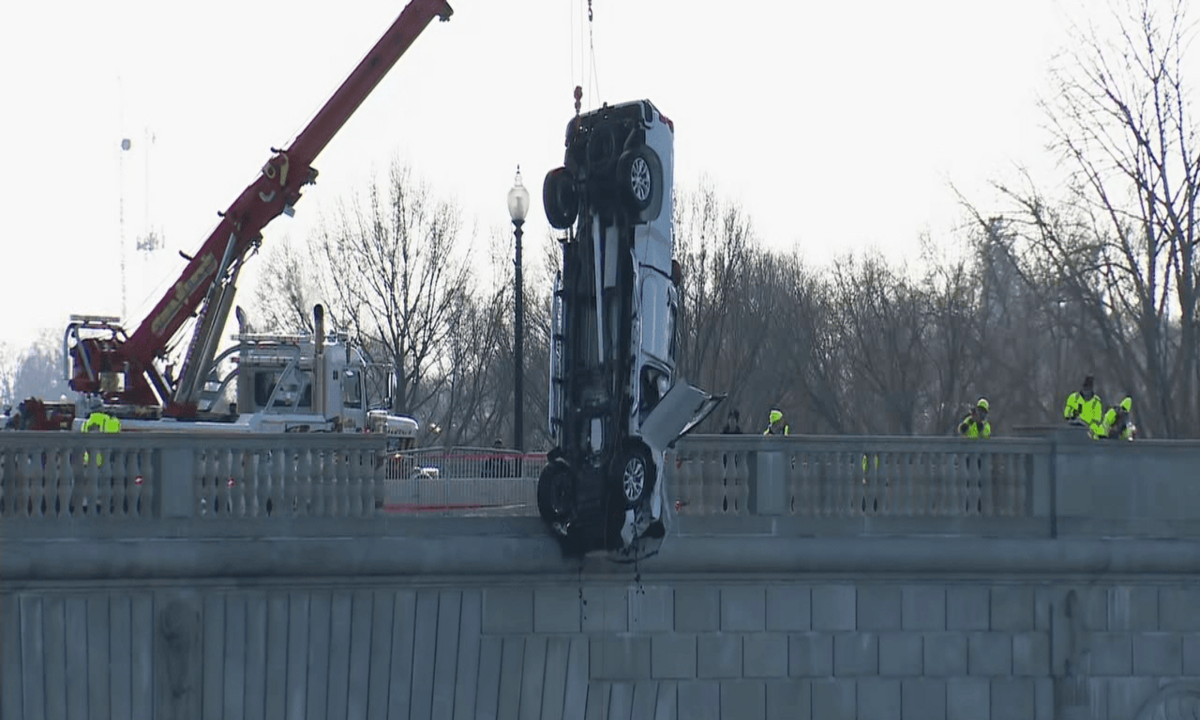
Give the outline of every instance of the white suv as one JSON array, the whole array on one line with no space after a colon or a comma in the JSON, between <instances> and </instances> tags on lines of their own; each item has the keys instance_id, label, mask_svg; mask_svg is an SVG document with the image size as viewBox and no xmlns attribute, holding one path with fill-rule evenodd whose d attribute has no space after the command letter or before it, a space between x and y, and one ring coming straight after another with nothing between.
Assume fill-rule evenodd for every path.
<instances>
[{"instance_id":1,"label":"white suv","mask_svg":"<svg viewBox=\"0 0 1200 720\"><path fill-rule=\"evenodd\" d=\"M666 448L710 413L721 400L675 378L675 359L680 270L673 256L673 124L647 100L608 106L573 119L567 128L565 164L546 174L542 199L549 223L559 230L575 229L562 240L563 266L556 280L552 326L549 422L555 445L537 486L539 511L570 551L625 550L644 537L661 539L665 535L662 464Z\"/></svg>"}]
</instances>

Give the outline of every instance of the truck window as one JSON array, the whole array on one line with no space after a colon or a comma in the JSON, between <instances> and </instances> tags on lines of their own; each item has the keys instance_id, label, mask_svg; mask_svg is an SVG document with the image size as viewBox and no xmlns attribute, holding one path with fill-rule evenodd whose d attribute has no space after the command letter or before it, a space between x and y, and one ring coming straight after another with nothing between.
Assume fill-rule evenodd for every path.
<instances>
[{"instance_id":1,"label":"truck window","mask_svg":"<svg viewBox=\"0 0 1200 720\"><path fill-rule=\"evenodd\" d=\"M254 402L256 408L264 408L269 400L272 392L278 379L278 373L270 371L258 371L254 377Z\"/></svg>"},{"instance_id":2,"label":"truck window","mask_svg":"<svg viewBox=\"0 0 1200 720\"><path fill-rule=\"evenodd\" d=\"M647 365L642 368L640 375L639 411L641 419L645 418L658 404L669 383L667 377L660 369Z\"/></svg>"},{"instance_id":3,"label":"truck window","mask_svg":"<svg viewBox=\"0 0 1200 720\"><path fill-rule=\"evenodd\" d=\"M260 371L255 374L254 385L254 397L256 408L265 409L277 384L281 385L271 408L312 408L312 394L311 373L290 371L285 375L277 371Z\"/></svg>"},{"instance_id":4,"label":"truck window","mask_svg":"<svg viewBox=\"0 0 1200 720\"><path fill-rule=\"evenodd\" d=\"M357 409L362 407L362 386L360 374L356 371L352 370L346 370L342 373L341 382L343 407Z\"/></svg>"}]
</instances>

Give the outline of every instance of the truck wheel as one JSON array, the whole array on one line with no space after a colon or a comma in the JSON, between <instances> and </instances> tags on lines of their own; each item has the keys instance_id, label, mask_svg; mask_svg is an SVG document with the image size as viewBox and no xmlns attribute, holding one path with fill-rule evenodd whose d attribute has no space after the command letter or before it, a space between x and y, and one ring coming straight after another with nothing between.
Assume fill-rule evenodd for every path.
<instances>
[{"instance_id":1,"label":"truck wheel","mask_svg":"<svg viewBox=\"0 0 1200 720\"><path fill-rule=\"evenodd\" d=\"M543 204L550 226L560 230L569 228L576 219L578 206L578 196L576 191L574 179L565 167L559 167L548 172L544 180L543 189Z\"/></svg>"},{"instance_id":2,"label":"truck wheel","mask_svg":"<svg viewBox=\"0 0 1200 720\"><path fill-rule=\"evenodd\" d=\"M652 202L658 179L654 177L653 167L647 154L639 148L622 154L617 166L617 177L621 193L632 209L639 213L645 211Z\"/></svg>"},{"instance_id":3,"label":"truck wheel","mask_svg":"<svg viewBox=\"0 0 1200 720\"><path fill-rule=\"evenodd\" d=\"M627 508L633 508L641 504L653 489L655 478L655 470L650 460L650 453L641 445L629 445L617 457L613 475L615 489Z\"/></svg>"},{"instance_id":4,"label":"truck wheel","mask_svg":"<svg viewBox=\"0 0 1200 720\"><path fill-rule=\"evenodd\" d=\"M545 522L552 523L564 520L570 513L572 505L572 492L571 471L564 463L556 461L546 466L540 474L537 487L537 501L539 514Z\"/></svg>"}]
</instances>

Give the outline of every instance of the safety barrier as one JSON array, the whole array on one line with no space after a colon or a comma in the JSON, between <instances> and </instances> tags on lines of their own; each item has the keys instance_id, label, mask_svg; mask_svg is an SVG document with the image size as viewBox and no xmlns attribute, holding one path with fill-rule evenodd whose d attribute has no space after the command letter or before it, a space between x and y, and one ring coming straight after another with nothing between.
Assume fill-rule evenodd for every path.
<instances>
[{"instance_id":1,"label":"safety barrier","mask_svg":"<svg viewBox=\"0 0 1200 720\"><path fill-rule=\"evenodd\" d=\"M1042 437L971 440L926 437L688 436L667 453L666 496L687 531L758 532L816 534L913 533L1033 536L1200 537L1200 494L1195 486L1200 459L1200 443L1163 441L1098 442L1052 433ZM0 433L0 517L43 523L57 520L134 521L140 519L377 518L410 514L536 516L536 484L546 456L476 448L432 449L389 454L381 437L366 435L306 434L266 435L93 434L46 432Z\"/></svg>"},{"instance_id":2,"label":"safety barrier","mask_svg":"<svg viewBox=\"0 0 1200 720\"><path fill-rule=\"evenodd\" d=\"M403 513L445 514L536 515L536 481L546 461L544 453L525 454L493 448L467 448L423 449L391 454L387 460L385 474L384 511Z\"/></svg>"},{"instance_id":3,"label":"safety barrier","mask_svg":"<svg viewBox=\"0 0 1200 720\"><path fill-rule=\"evenodd\" d=\"M138 443L119 442L97 442L91 437L61 433L13 433L0 436L0 518L28 518L147 517L151 515L157 487L153 458L158 450Z\"/></svg>"},{"instance_id":4,"label":"safety barrier","mask_svg":"<svg viewBox=\"0 0 1200 720\"><path fill-rule=\"evenodd\" d=\"M364 517L374 515L382 493L382 472L377 460L380 452L376 443L326 443L296 447L264 447L252 441L221 446L196 448L191 454L197 516L206 517ZM182 473L188 459L186 451L174 464Z\"/></svg>"},{"instance_id":5,"label":"safety barrier","mask_svg":"<svg viewBox=\"0 0 1200 720\"><path fill-rule=\"evenodd\" d=\"M38 519L98 517L113 518L195 517L204 519L294 517L367 517L388 513L536 515L536 480L545 462L545 454L474 448L430 449L388 453L376 437L357 435L206 435L183 439L178 435L88 435L64 433L7 433L0 437L0 517Z\"/></svg>"},{"instance_id":6,"label":"safety barrier","mask_svg":"<svg viewBox=\"0 0 1200 720\"><path fill-rule=\"evenodd\" d=\"M1047 468L1050 446L1044 442L1016 440L993 441L980 450L954 438L890 438L800 437L749 439L714 436L682 443L676 456L671 485L681 512L696 515L760 515L769 506L779 514L804 517L923 516L1027 517L1031 516L1035 466Z\"/></svg>"}]
</instances>

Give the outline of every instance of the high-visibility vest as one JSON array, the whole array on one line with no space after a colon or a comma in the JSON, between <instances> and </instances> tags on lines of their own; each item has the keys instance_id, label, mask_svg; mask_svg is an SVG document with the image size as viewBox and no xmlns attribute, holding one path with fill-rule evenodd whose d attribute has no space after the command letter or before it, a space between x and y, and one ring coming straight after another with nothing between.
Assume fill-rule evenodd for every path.
<instances>
[{"instance_id":1,"label":"high-visibility vest","mask_svg":"<svg viewBox=\"0 0 1200 720\"><path fill-rule=\"evenodd\" d=\"M1094 393L1090 400L1085 400L1079 392L1074 392L1069 395L1064 408L1064 419L1069 420L1076 417L1085 424L1093 428L1102 422L1103 408L1102 399Z\"/></svg>"},{"instance_id":2,"label":"high-visibility vest","mask_svg":"<svg viewBox=\"0 0 1200 720\"><path fill-rule=\"evenodd\" d=\"M84 433L94 432L113 433L119 433L121 429L120 419L102 412L97 411L90 414L82 429ZM97 467L102 466L104 461L103 454L99 451L97 454ZM83 462L85 465L89 464L90 458L89 452L85 450L83 454Z\"/></svg>"},{"instance_id":3,"label":"high-visibility vest","mask_svg":"<svg viewBox=\"0 0 1200 720\"><path fill-rule=\"evenodd\" d=\"M778 425L768 425L763 434L766 435L774 435L781 434L786 436L790 434L790 430L789 425L782 422Z\"/></svg>"},{"instance_id":4,"label":"high-visibility vest","mask_svg":"<svg viewBox=\"0 0 1200 720\"><path fill-rule=\"evenodd\" d=\"M1118 426L1118 411L1116 407L1112 407L1105 414L1102 426L1102 434L1097 432L1097 437L1117 437L1122 440L1132 440L1133 432L1133 426L1127 415L1123 423Z\"/></svg>"},{"instance_id":5,"label":"high-visibility vest","mask_svg":"<svg viewBox=\"0 0 1200 720\"><path fill-rule=\"evenodd\" d=\"M977 421L969 414L960 424L960 429L964 426L966 427L965 436L972 439L977 439L981 436L986 439L991 437L990 421L985 420L981 423Z\"/></svg>"},{"instance_id":6,"label":"high-visibility vest","mask_svg":"<svg viewBox=\"0 0 1200 720\"><path fill-rule=\"evenodd\" d=\"M96 411L90 414L81 431L87 433L97 431L103 432L109 416L105 413Z\"/></svg>"}]
</instances>

